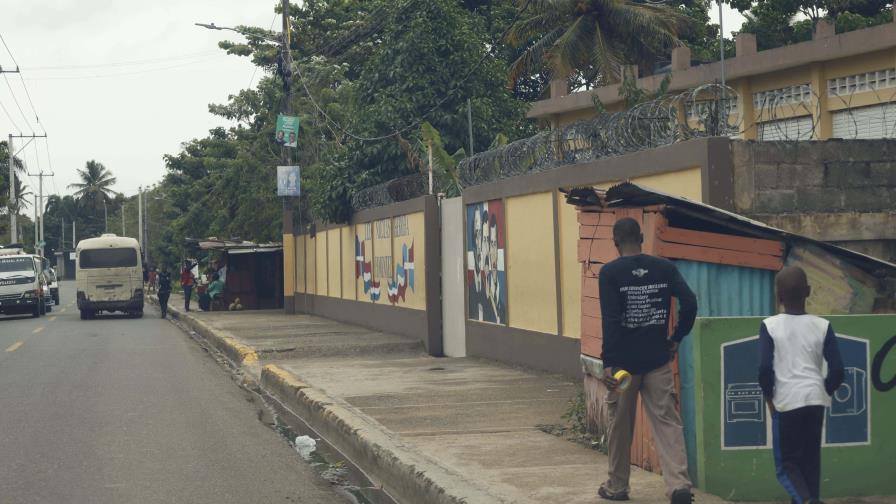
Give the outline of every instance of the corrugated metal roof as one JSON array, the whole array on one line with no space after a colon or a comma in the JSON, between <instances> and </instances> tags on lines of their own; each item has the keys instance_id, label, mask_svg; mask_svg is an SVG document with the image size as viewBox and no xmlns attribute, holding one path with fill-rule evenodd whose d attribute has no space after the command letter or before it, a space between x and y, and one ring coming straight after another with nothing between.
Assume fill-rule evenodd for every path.
<instances>
[{"instance_id":1,"label":"corrugated metal roof","mask_svg":"<svg viewBox=\"0 0 896 504\"><path fill-rule=\"evenodd\" d=\"M666 205L671 208L696 218L731 226L734 229L761 237L781 239L790 242L801 242L813 244L831 253L874 268L885 268L896 275L896 264L825 242L772 227L760 222L710 205L671 195L629 182L625 182L612 187L605 192L596 190L595 193L604 195L605 204L610 207L630 206ZM577 189L577 196L582 200L586 199L583 195L581 189Z\"/></svg>"}]
</instances>

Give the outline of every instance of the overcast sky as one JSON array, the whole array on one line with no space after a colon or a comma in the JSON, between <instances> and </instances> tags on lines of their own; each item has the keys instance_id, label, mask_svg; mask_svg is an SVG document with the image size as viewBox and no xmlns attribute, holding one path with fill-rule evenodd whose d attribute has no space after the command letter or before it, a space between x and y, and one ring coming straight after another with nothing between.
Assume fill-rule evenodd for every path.
<instances>
[{"instance_id":1,"label":"overcast sky","mask_svg":"<svg viewBox=\"0 0 896 504\"><path fill-rule=\"evenodd\" d=\"M144 2L116 0L0 0L0 32L22 71L35 108L49 136L46 146L41 139L20 154L34 171L48 168L48 157L57 176L45 180L45 191L68 193L67 185L78 180L75 171L92 158L104 164L119 179L115 190L131 195L140 187L157 183L164 174L163 154L179 152L181 142L204 136L209 129L230 123L208 113L208 103L225 103L227 96L248 86L255 67L245 58L225 55L216 45L222 39L239 40L239 34L207 30L194 26L193 22L213 22L220 26L251 25L269 27L273 21L275 0L159 0ZM41 132L18 75L6 74L10 87L0 77L0 102L12 117L12 121L0 109L0 134ZM736 30L743 20L737 13L728 11L725 17L725 32ZM7 52L0 45L0 65L7 70L15 68ZM24 118L12 98L14 93L24 113ZM36 178L27 183L36 188Z\"/></svg>"}]
</instances>

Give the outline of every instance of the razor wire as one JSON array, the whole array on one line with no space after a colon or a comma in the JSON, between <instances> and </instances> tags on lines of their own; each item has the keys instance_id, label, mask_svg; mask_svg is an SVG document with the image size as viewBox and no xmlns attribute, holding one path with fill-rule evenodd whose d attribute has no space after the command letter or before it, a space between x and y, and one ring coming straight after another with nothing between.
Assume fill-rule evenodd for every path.
<instances>
[{"instance_id":1,"label":"razor wire","mask_svg":"<svg viewBox=\"0 0 896 504\"><path fill-rule=\"evenodd\" d=\"M818 94L809 85L798 85L783 89L758 93L752 97L741 97L733 88L716 83L709 83L677 94L667 95L638 104L623 112L607 112L590 119L578 121L557 129L547 130L462 160L458 167L461 184L467 187L512 177L546 171L562 166L592 161L664 146L700 137L743 137L754 133L758 141L795 141L817 139L821 104ZM829 100L836 112L845 114L852 125L848 139L858 138L860 134L858 113L869 106L883 105L877 120L881 121L885 137L896 137L896 89L890 88L863 90L850 88L846 94L830 93ZM356 211L414 198L427 193L427 174L417 173L388 181L359 191L351 196L352 207ZM743 100L753 99L751 126L744 127ZM858 106L854 104L856 94L867 94Z\"/></svg>"},{"instance_id":2,"label":"razor wire","mask_svg":"<svg viewBox=\"0 0 896 504\"><path fill-rule=\"evenodd\" d=\"M639 104L623 112L602 113L595 118L576 122L559 129L544 132L465 159L459 165L461 181L465 187L514 176L548 170L558 166L590 161L654 148L694 138L713 136L734 136L740 133L740 122L737 110L738 93L730 87L714 83L700 86L678 94L665 96Z\"/></svg>"}]
</instances>

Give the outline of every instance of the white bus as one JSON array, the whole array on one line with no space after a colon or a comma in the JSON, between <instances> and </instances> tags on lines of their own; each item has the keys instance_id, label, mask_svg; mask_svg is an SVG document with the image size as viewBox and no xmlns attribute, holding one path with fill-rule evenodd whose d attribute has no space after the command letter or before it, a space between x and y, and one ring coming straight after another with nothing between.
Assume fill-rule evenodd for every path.
<instances>
[{"instance_id":1,"label":"white bus","mask_svg":"<svg viewBox=\"0 0 896 504\"><path fill-rule=\"evenodd\" d=\"M92 319L99 311L122 312L138 318L142 316L144 304L143 275L140 248L136 239L103 233L102 237L86 239L79 242L76 249L76 268L77 302L82 320Z\"/></svg>"}]
</instances>

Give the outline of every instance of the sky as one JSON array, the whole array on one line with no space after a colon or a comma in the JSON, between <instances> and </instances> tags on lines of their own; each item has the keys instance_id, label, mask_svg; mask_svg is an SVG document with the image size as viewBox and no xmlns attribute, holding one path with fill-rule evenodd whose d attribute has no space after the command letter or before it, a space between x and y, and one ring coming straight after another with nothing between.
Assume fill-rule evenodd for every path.
<instances>
[{"instance_id":1,"label":"sky","mask_svg":"<svg viewBox=\"0 0 896 504\"><path fill-rule=\"evenodd\" d=\"M211 31L195 26L194 22L213 22L219 26L250 25L268 27L273 23L276 0L157 0L146 2L115 0L0 0L0 32L21 70L21 76L12 73L0 78L0 102L12 118L0 111L0 138L10 133L41 133L25 89L49 138L35 141L20 154L33 172L52 169L56 177L45 177L45 192L69 194L68 185L78 180L76 171L89 160L101 161L117 178L115 190L132 196L139 187L158 183L165 173L163 155L178 153L183 142L202 137L214 127L231 125L230 121L209 114L208 103L225 103L228 96L248 86L256 68L245 58L225 55L216 45L221 39L240 41L240 35L232 32ZM725 33L737 30L744 19L726 6ZM16 68L9 54L0 45L0 66L7 71ZM26 183L36 189L37 177ZM13 140L17 150L23 143Z\"/></svg>"}]
</instances>

